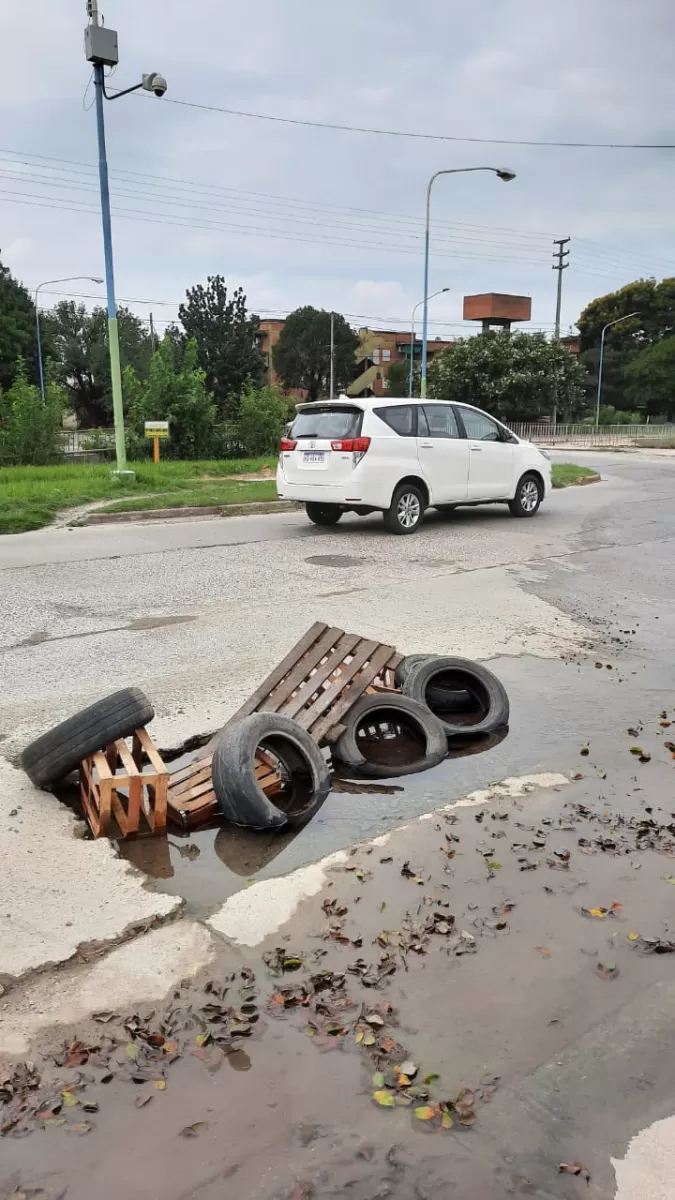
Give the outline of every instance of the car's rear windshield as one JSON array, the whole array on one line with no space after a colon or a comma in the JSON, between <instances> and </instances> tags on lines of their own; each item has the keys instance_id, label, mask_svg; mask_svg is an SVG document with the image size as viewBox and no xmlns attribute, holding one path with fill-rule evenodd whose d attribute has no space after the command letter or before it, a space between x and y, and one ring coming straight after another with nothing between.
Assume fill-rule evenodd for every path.
<instances>
[{"instance_id":1,"label":"car's rear windshield","mask_svg":"<svg viewBox=\"0 0 675 1200\"><path fill-rule=\"evenodd\" d=\"M362 421L362 410L353 407L332 405L299 412L294 420L289 436L295 440L307 438L351 438L359 435Z\"/></svg>"}]
</instances>

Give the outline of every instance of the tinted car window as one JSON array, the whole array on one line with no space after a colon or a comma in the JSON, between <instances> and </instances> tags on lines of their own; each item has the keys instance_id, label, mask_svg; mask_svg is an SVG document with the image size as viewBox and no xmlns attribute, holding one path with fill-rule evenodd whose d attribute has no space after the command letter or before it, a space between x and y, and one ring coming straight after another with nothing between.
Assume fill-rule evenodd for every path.
<instances>
[{"instance_id":1,"label":"tinted car window","mask_svg":"<svg viewBox=\"0 0 675 1200\"><path fill-rule=\"evenodd\" d=\"M468 438L475 440L494 441L501 441L502 438L499 427L493 420L482 413L468 408L461 408L461 414Z\"/></svg>"},{"instance_id":2,"label":"tinted car window","mask_svg":"<svg viewBox=\"0 0 675 1200\"><path fill-rule=\"evenodd\" d=\"M450 438L455 439L461 437L454 412L450 405L425 405L423 409L429 431L425 435L434 438ZM419 432L422 436L422 426Z\"/></svg>"},{"instance_id":3,"label":"tinted car window","mask_svg":"<svg viewBox=\"0 0 675 1200\"><path fill-rule=\"evenodd\" d=\"M415 428L413 406L406 405L404 406L394 406L374 409L375 414L399 435L405 437L414 436Z\"/></svg>"},{"instance_id":4,"label":"tinted car window","mask_svg":"<svg viewBox=\"0 0 675 1200\"><path fill-rule=\"evenodd\" d=\"M327 406L309 411L300 411L294 420L289 436L296 440L305 438L330 439L352 438L359 435L362 421L362 410L345 406Z\"/></svg>"}]
</instances>

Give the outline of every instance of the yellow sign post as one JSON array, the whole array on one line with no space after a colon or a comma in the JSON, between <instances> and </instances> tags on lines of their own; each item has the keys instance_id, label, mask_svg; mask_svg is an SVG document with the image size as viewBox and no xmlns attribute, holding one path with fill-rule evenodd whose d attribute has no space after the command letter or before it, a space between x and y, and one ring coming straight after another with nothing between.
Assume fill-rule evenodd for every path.
<instances>
[{"instance_id":1,"label":"yellow sign post","mask_svg":"<svg viewBox=\"0 0 675 1200\"><path fill-rule=\"evenodd\" d=\"M153 461L157 464L160 460L160 439L168 439L169 435L169 421L147 421L144 423L145 433L145 438L153 438Z\"/></svg>"}]
</instances>

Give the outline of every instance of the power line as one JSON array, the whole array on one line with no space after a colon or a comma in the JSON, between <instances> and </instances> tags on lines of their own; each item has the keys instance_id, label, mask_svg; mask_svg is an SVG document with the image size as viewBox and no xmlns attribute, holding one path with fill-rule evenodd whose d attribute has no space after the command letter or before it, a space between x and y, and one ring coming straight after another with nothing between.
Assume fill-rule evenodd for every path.
<instances>
[{"instance_id":1,"label":"power line","mask_svg":"<svg viewBox=\"0 0 675 1200\"><path fill-rule=\"evenodd\" d=\"M350 206L329 205L295 198L222 187L218 185L123 170L117 172L115 177L153 181L171 192L176 188L187 189L194 205L194 194L196 190L211 199L222 193L232 204L232 196L252 198L257 205L271 202L274 206L300 210L366 214L371 219L393 222L397 225L409 225L416 229L422 229L422 218ZM581 255L597 266L623 269L627 271L639 270L643 274L665 274L675 269L673 264L653 258L645 258L644 254L615 247L606 247L589 239L579 239L587 249L582 249ZM434 228L443 227L454 230L474 231L479 234L509 233L510 237L533 243L537 238L548 242L551 234L538 231L527 231L455 221L449 222L438 219ZM25 156L17 160L23 165L32 166L25 159L35 159L47 164L62 163L81 172L93 172L97 169L90 164L20 151L0 149L0 155ZM274 212L275 220L297 220ZM64 173L64 167L49 165L47 169ZM478 237L477 242L486 245L491 244L485 237ZM395 233L413 237L406 229L399 229ZM178 205L180 200L170 197L167 201L160 197L162 203L168 203L172 198ZM534 251L539 248L532 244L523 248ZM344 224L345 231L358 226ZM144 191L141 198L151 203ZM452 240L459 240L459 234L455 233ZM613 270L605 270L604 274L614 274ZM270 216L264 209L260 215ZM247 211L252 200L247 199ZM437 238L443 239L443 235L436 233ZM232 212L241 211L233 207Z\"/></svg>"},{"instance_id":2,"label":"power line","mask_svg":"<svg viewBox=\"0 0 675 1200\"><path fill-rule=\"evenodd\" d=\"M250 119L328 130L390 137L416 139L458 143L542 147L596 149L675 150L675 143L624 143L557 141L522 139L491 138L474 136L447 135L356 126L327 122L321 122L239 110L172 98L165 98L166 103L188 108Z\"/></svg>"}]
</instances>

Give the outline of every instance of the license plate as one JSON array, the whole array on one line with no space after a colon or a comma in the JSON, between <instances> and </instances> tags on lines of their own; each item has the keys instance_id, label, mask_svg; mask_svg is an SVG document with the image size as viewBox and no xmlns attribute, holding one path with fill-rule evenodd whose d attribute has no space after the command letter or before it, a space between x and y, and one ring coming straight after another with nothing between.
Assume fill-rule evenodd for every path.
<instances>
[{"instance_id":1,"label":"license plate","mask_svg":"<svg viewBox=\"0 0 675 1200\"><path fill-rule=\"evenodd\" d=\"M303 452L303 462L306 464L322 464L324 461L324 451L317 451L313 452Z\"/></svg>"}]
</instances>

